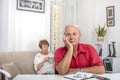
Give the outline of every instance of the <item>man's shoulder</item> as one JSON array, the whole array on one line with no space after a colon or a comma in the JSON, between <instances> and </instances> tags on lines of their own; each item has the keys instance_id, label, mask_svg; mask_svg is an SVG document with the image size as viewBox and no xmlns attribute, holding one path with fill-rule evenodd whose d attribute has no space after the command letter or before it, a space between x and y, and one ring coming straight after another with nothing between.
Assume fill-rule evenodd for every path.
<instances>
[{"instance_id":1,"label":"man's shoulder","mask_svg":"<svg viewBox=\"0 0 120 80\"><path fill-rule=\"evenodd\" d=\"M81 43L78 45L86 48L92 48L94 47L90 44L85 44Z\"/></svg>"},{"instance_id":2,"label":"man's shoulder","mask_svg":"<svg viewBox=\"0 0 120 80\"><path fill-rule=\"evenodd\" d=\"M90 44L80 43L79 44L79 45L84 46L92 46Z\"/></svg>"},{"instance_id":3,"label":"man's shoulder","mask_svg":"<svg viewBox=\"0 0 120 80\"><path fill-rule=\"evenodd\" d=\"M65 47L60 47L54 51L56 52L54 53L61 53L67 50L68 49L64 46Z\"/></svg>"},{"instance_id":4,"label":"man's shoulder","mask_svg":"<svg viewBox=\"0 0 120 80\"><path fill-rule=\"evenodd\" d=\"M63 47L59 47L58 49L55 50L65 50L67 48L64 46Z\"/></svg>"}]
</instances>

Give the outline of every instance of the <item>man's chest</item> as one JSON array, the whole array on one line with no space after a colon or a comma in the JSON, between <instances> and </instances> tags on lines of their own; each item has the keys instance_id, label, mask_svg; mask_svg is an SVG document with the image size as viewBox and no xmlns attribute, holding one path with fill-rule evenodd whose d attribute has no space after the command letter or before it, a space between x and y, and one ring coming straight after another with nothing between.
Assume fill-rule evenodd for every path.
<instances>
[{"instance_id":1,"label":"man's chest","mask_svg":"<svg viewBox=\"0 0 120 80\"><path fill-rule=\"evenodd\" d=\"M90 66L89 62L90 63L89 59L90 58L85 55L80 55L75 58L73 56L71 62L70 67L73 68L80 68L89 67Z\"/></svg>"}]
</instances>

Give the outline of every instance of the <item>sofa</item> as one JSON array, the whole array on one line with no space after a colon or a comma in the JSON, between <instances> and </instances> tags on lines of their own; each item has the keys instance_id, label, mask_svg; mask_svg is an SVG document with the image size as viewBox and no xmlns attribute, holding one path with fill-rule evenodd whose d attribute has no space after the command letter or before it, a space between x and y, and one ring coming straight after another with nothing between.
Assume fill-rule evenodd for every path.
<instances>
[{"instance_id":1,"label":"sofa","mask_svg":"<svg viewBox=\"0 0 120 80\"><path fill-rule=\"evenodd\" d=\"M8 71L12 76L13 77L9 79L13 79L16 75L21 74L35 74L34 67L33 68L33 63L34 57L37 52L38 51L29 52L31 51L22 51L18 52L0 52L0 67L2 71L2 69ZM4 80L5 79L5 75L1 73L0 76L0 80ZM12 72L9 72L10 71Z\"/></svg>"}]
</instances>

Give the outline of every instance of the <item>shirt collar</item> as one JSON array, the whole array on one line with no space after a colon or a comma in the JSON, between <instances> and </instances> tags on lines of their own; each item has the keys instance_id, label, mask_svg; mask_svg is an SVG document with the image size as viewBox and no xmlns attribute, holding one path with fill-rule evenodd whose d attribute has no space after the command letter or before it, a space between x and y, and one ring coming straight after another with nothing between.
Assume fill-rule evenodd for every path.
<instances>
[{"instance_id":1,"label":"shirt collar","mask_svg":"<svg viewBox=\"0 0 120 80\"><path fill-rule=\"evenodd\" d=\"M79 42L78 47L78 53L86 53L86 51L82 43L81 45ZM65 50L66 52L67 50L66 46L65 48L64 46Z\"/></svg>"}]
</instances>

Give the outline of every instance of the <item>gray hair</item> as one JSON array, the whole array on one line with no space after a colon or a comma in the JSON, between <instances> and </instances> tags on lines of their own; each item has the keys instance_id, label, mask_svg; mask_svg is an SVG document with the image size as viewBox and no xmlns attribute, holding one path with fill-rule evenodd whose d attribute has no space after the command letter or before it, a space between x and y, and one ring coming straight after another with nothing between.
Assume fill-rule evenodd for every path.
<instances>
[{"instance_id":1,"label":"gray hair","mask_svg":"<svg viewBox=\"0 0 120 80\"><path fill-rule=\"evenodd\" d=\"M78 26L79 25L74 24L70 24L65 27L64 35L66 30L69 26L72 26L78 29L80 34L81 34L80 30Z\"/></svg>"},{"instance_id":2,"label":"gray hair","mask_svg":"<svg viewBox=\"0 0 120 80\"><path fill-rule=\"evenodd\" d=\"M65 29L65 31L68 26L73 26L79 29L78 25L74 24L70 24L66 26Z\"/></svg>"}]
</instances>

